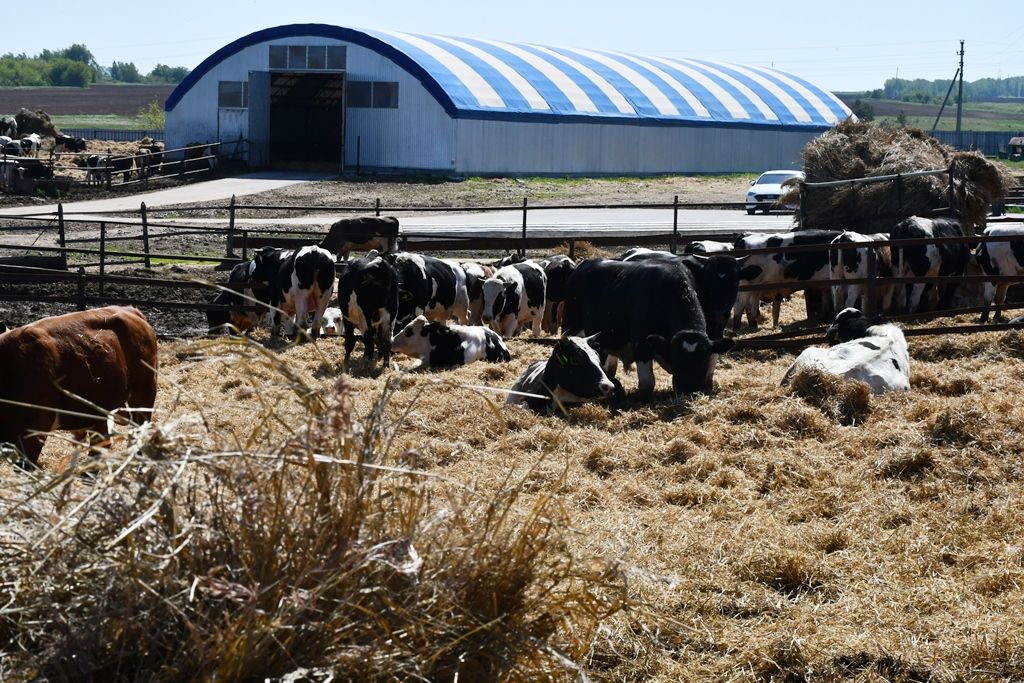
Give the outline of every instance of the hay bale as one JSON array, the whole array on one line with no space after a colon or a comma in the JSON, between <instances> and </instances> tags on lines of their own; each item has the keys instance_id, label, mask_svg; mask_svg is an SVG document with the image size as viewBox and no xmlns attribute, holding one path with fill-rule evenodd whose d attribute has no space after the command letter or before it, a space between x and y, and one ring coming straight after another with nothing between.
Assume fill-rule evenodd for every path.
<instances>
[{"instance_id":1,"label":"hay bale","mask_svg":"<svg viewBox=\"0 0 1024 683\"><path fill-rule=\"evenodd\" d=\"M953 169L955 204L968 231L977 232L983 229L992 203L1002 198L1014 181L1005 165L990 162L977 152L957 152L916 128L888 128L848 119L808 143L802 153L806 181L810 183L850 180L939 169ZM860 185L855 188L830 188L810 192L804 198L804 228L853 229L869 232L889 231L901 217L916 215L930 216L934 210L949 205L949 175L902 179L902 189L894 181ZM780 203L797 203L798 193L795 188L780 199Z\"/></svg>"},{"instance_id":2,"label":"hay bale","mask_svg":"<svg viewBox=\"0 0 1024 683\"><path fill-rule=\"evenodd\" d=\"M32 112L23 107L15 117L17 123L19 134L26 135L35 133L41 136L55 138L60 132L52 122L49 116L45 111L39 110Z\"/></svg>"},{"instance_id":3,"label":"hay bale","mask_svg":"<svg viewBox=\"0 0 1024 683\"><path fill-rule=\"evenodd\" d=\"M813 367L806 367L801 369L791 378L790 385L791 392L822 412L826 416L845 425L863 424L871 412L871 389L865 382L846 379Z\"/></svg>"}]
</instances>

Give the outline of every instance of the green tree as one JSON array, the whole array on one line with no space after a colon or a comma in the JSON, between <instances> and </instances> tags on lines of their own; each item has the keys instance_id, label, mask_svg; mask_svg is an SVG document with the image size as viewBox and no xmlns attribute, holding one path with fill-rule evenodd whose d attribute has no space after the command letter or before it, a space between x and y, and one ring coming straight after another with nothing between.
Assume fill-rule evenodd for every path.
<instances>
[{"instance_id":1,"label":"green tree","mask_svg":"<svg viewBox=\"0 0 1024 683\"><path fill-rule=\"evenodd\" d=\"M147 129L153 129L162 130L165 126L165 110L155 98L145 107L138 112L138 117L144 124Z\"/></svg>"},{"instance_id":2,"label":"green tree","mask_svg":"<svg viewBox=\"0 0 1024 683\"><path fill-rule=\"evenodd\" d=\"M94 72L88 64L63 58L49 62L46 71L49 84L55 86L86 87L92 83L94 78Z\"/></svg>"},{"instance_id":3,"label":"green tree","mask_svg":"<svg viewBox=\"0 0 1024 683\"><path fill-rule=\"evenodd\" d=\"M119 62L115 61L111 66L110 73L112 80L127 83L137 83L141 82L142 78L136 66L131 62Z\"/></svg>"},{"instance_id":4,"label":"green tree","mask_svg":"<svg viewBox=\"0 0 1024 683\"><path fill-rule=\"evenodd\" d=\"M158 63L146 77L145 82L154 83L178 84L189 74L189 69L185 67L173 67Z\"/></svg>"},{"instance_id":5,"label":"green tree","mask_svg":"<svg viewBox=\"0 0 1024 683\"><path fill-rule=\"evenodd\" d=\"M855 100L851 109L854 115L862 121L870 121L874 119L874 110L872 106L858 98Z\"/></svg>"},{"instance_id":6,"label":"green tree","mask_svg":"<svg viewBox=\"0 0 1024 683\"><path fill-rule=\"evenodd\" d=\"M907 117L904 111L901 110L896 118L896 124L900 127L906 127L907 123Z\"/></svg>"}]
</instances>

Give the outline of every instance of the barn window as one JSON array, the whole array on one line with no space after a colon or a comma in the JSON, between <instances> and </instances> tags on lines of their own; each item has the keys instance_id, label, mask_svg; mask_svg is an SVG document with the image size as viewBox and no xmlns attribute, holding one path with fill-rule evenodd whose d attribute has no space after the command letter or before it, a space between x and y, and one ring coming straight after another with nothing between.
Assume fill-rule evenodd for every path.
<instances>
[{"instance_id":1,"label":"barn window","mask_svg":"<svg viewBox=\"0 0 1024 683\"><path fill-rule=\"evenodd\" d=\"M287 46L281 45L270 45L269 62L270 69L287 69L287 58L288 54L287 50Z\"/></svg>"},{"instance_id":2,"label":"barn window","mask_svg":"<svg viewBox=\"0 0 1024 683\"><path fill-rule=\"evenodd\" d=\"M307 57L307 63L306 68L310 70L322 70L326 68L326 46L308 46Z\"/></svg>"},{"instance_id":3,"label":"barn window","mask_svg":"<svg viewBox=\"0 0 1024 683\"><path fill-rule=\"evenodd\" d=\"M346 46L300 45L270 45L269 50L269 69L283 71L287 70L296 71L321 71L325 70L342 71L346 69Z\"/></svg>"},{"instance_id":4,"label":"barn window","mask_svg":"<svg viewBox=\"0 0 1024 683\"><path fill-rule=\"evenodd\" d=\"M372 82L364 81L349 81L347 84L346 98L348 107L359 108L370 108L372 103L371 90Z\"/></svg>"},{"instance_id":5,"label":"barn window","mask_svg":"<svg viewBox=\"0 0 1024 683\"><path fill-rule=\"evenodd\" d=\"M288 46L288 68L302 70L306 69L306 46L302 45L298 46Z\"/></svg>"},{"instance_id":6,"label":"barn window","mask_svg":"<svg viewBox=\"0 0 1024 683\"><path fill-rule=\"evenodd\" d=\"M218 107L223 108L248 108L248 83L244 81L220 81L218 85Z\"/></svg>"},{"instance_id":7,"label":"barn window","mask_svg":"<svg viewBox=\"0 0 1024 683\"><path fill-rule=\"evenodd\" d=\"M398 108L398 82L373 82L373 108Z\"/></svg>"},{"instance_id":8,"label":"barn window","mask_svg":"<svg viewBox=\"0 0 1024 683\"><path fill-rule=\"evenodd\" d=\"M327 51L326 68L330 70L346 70L346 46L327 46Z\"/></svg>"}]
</instances>

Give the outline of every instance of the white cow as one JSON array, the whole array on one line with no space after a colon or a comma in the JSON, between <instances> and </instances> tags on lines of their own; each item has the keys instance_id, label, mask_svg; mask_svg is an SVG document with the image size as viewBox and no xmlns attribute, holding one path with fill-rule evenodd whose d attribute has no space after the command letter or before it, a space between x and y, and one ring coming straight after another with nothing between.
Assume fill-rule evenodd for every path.
<instances>
[{"instance_id":1,"label":"white cow","mask_svg":"<svg viewBox=\"0 0 1024 683\"><path fill-rule=\"evenodd\" d=\"M788 384L799 369L812 367L847 379L865 382L875 395L893 391L906 391L910 389L909 373L910 369L909 353L906 340L900 328L892 324L870 325L864 315L857 309L847 308L839 313L826 335L830 342L840 342L828 348L811 347L804 350L786 372L782 384Z\"/></svg>"}]
</instances>

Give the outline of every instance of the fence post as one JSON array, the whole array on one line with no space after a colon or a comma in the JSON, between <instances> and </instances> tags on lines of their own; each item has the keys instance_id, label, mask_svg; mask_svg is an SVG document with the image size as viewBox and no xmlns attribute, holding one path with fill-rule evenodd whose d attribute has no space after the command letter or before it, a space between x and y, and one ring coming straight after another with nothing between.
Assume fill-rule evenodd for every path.
<instances>
[{"instance_id":1,"label":"fence post","mask_svg":"<svg viewBox=\"0 0 1024 683\"><path fill-rule=\"evenodd\" d=\"M143 240L144 264L147 269L151 267L149 240L148 221L147 208L145 202L141 202L141 209L142 233Z\"/></svg>"},{"instance_id":2,"label":"fence post","mask_svg":"<svg viewBox=\"0 0 1024 683\"><path fill-rule=\"evenodd\" d=\"M233 194L230 201L229 208L229 221L226 251L225 257L232 258L234 257L233 243L235 228L236 206L236 196Z\"/></svg>"},{"instance_id":3,"label":"fence post","mask_svg":"<svg viewBox=\"0 0 1024 683\"><path fill-rule=\"evenodd\" d=\"M356 173L357 177L361 175L361 136L357 136L356 162Z\"/></svg>"},{"instance_id":4,"label":"fence post","mask_svg":"<svg viewBox=\"0 0 1024 683\"><path fill-rule=\"evenodd\" d=\"M58 221L58 231L59 245L61 248L61 254L62 266L65 271L67 269L66 232L64 214L62 203L58 203L57 209Z\"/></svg>"},{"instance_id":5,"label":"fence post","mask_svg":"<svg viewBox=\"0 0 1024 683\"><path fill-rule=\"evenodd\" d=\"M107 157L105 162L106 170L106 188L108 191L111 189L112 177L113 172L112 169L112 152L108 147L108 152Z\"/></svg>"},{"instance_id":6,"label":"fence post","mask_svg":"<svg viewBox=\"0 0 1024 683\"><path fill-rule=\"evenodd\" d=\"M248 231L243 229L242 234L242 261L248 260Z\"/></svg>"},{"instance_id":7,"label":"fence post","mask_svg":"<svg viewBox=\"0 0 1024 683\"><path fill-rule=\"evenodd\" d=\"M571 239L569 242L568 257L574 260L575 258L575 251L576 241Z\"/></svg>"},{"instance_id":8,"label":"fence post","mask_svg":"<svg viewBox=\"0 0 1024 683\"><path fill-rule=\"evenodd\" d=\"M525 196L523 199L522 212L522 239L521 246L519 251L521 256L525 256L526 252L527 226L528 200Z\"/></svg>"},{"instance_id":9,"label":"fence post","mask_svg":"<svg viewBox=\"0 0 1024 683\"><path fill-rule=\"evenodd\" d=\"M381 214L381 199L378 197L375 201L375 216L379 217Z\"/></svg>"},{"instance_id":10,"label":"fence post","mask_svg":"<svg viewBox=\"0 0 1024 683\"><path fill-rule=\"evenodd\" d=\"M799 194L798 199L798 224L801 230L806 229L805 219L806 211L806 206L807 190L806 183L800 182L798 185Z\"/></svg>"},{"instance_id":11,"label":"fence post","mask_svg":"<svg viewBox=\"0 0 1024 683\"><path fill-rule=\"evenodd\" d=\"M900 221L903 217L903 187L902 174L897 174L897 180L896 178L897 188L897 196L898 210Z\"/></svg>"},{"instance_id":12,"label":"fence post","mask_svg":"<svg viewBox=\"0 0 1024 683\"><path fill-rule=\"evenodd\" d=\"M105 286L103 276L105 276L106 246L106 226L105 222L101 222L100 227L100 243L99 266L99 270L101 278L99 282L99 290L100 296L104 296Z\"/></svg>"},{"instance_id":13,"label":"fence post","mask_svg":"<svg viewBox=\"0 0 1024 683\"><path fill-rule=\"evenodd\" d=\"M673 230L670 248L671 253L675 254L677 252L678 236L678 222L679 200L679 196L675 194L673 202Z\"/></svg>"},{"instance_id":14,"label":"fence post","mask_svg":"<svg viewBox=\"0 0 1024 683\"><path fill-rule=\"evenodd\" d=\"M79 266L77 271L78 275L77 282L77 310L82 311L86 310L85 295L85 272L84 267Z\"/></svg>"},{"instance_id":15,"label":"fence post","mask_svg":"<svg viewBox=\"0 0 1024 683\"><path fill-rule=\"evenodd\" d=\"M866 249L866 273L867 281L864 291L864 315L870 319L876 315L878 292L878 288L876 280L877 276L877 264L876 251L874 247L870 246Z\"/></svg>"}]
</instances>

